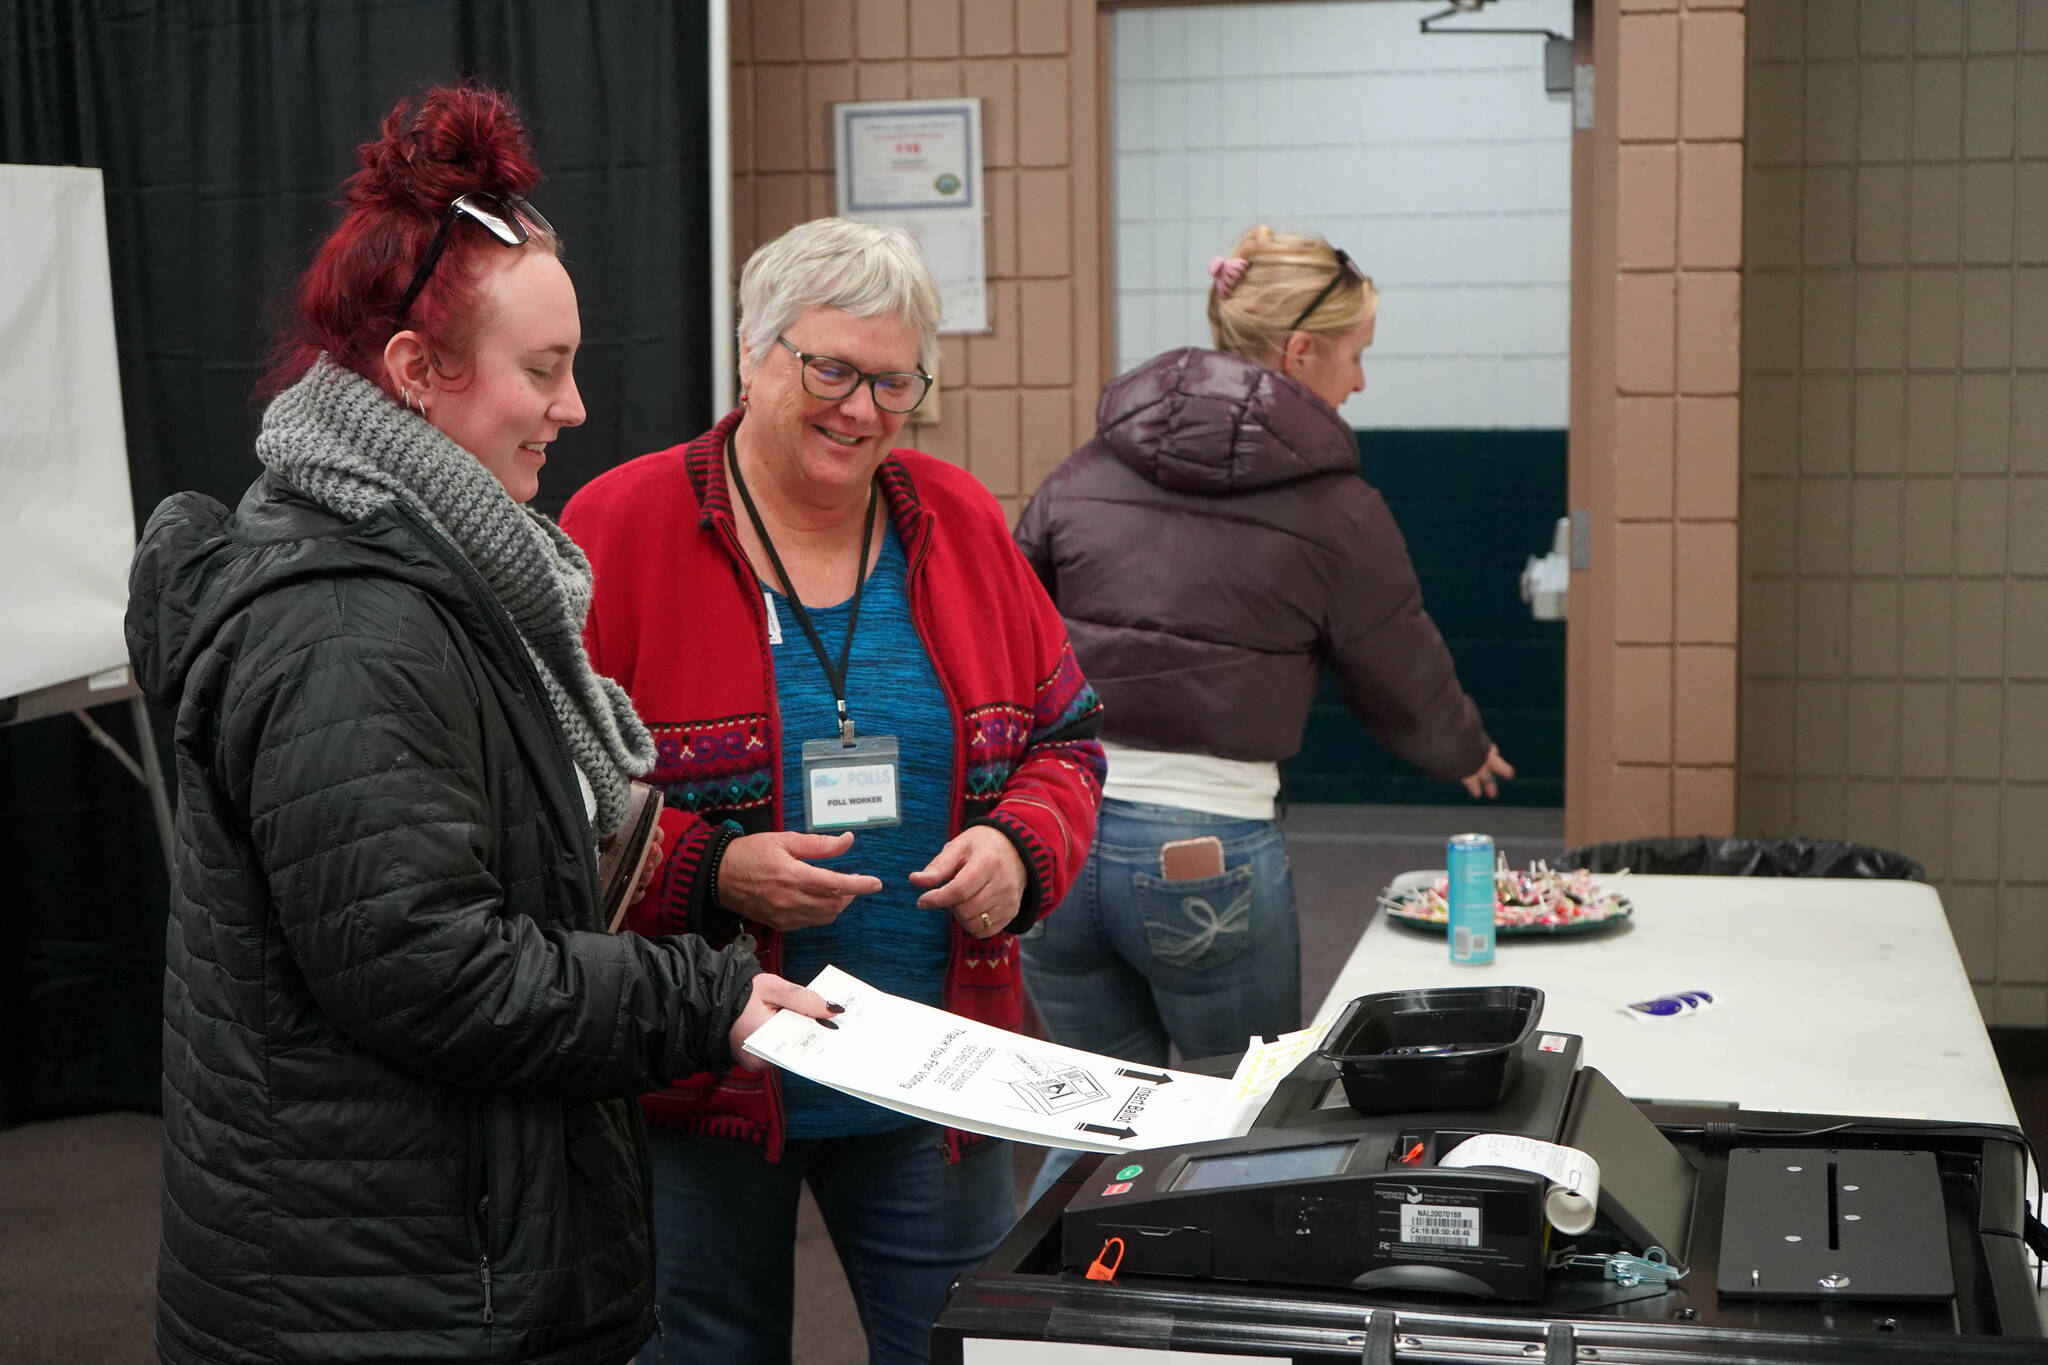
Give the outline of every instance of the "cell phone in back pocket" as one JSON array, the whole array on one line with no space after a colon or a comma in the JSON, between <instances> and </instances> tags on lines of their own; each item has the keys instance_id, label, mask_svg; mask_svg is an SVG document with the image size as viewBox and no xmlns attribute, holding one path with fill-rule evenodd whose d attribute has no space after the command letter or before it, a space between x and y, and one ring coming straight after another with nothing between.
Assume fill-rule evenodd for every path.
<instances>
[{"instance_id":1,"label":"cell phone in back pocket","mask_svg":"<svg viewBox=\"0 0 2048 1365\"><path fill-rule=\"evenodd\" d=\"M1167 881L1193 881L1219 877L1224 874L1225 866L1221 840L1214 835L1166 842L1160 852L1160 876Z\"/></svg>"}]
</instances>

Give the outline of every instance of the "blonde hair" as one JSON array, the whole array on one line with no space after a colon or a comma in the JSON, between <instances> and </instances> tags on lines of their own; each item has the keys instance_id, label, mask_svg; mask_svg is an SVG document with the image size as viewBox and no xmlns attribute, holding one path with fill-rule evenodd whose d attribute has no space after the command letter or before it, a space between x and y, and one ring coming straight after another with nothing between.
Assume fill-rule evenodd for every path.
<instances>
[{"instance_id":1,"label":"blonde hair","mask_svg":"<svg viewBox=\"0 0 2048 1365\"><path fill-rule=\"evenodd\" d=\"M1225 299L1212 284L1207 309L1214 348L1267 364L1284 348L1288 335L1297 330L1316 336L1341 335L1375 313L1379 297L1369 277L1345 272L1337 284L1299 327L1292 325L1341 270L1335 249L1320 236L1275 231L1262 224L1243 233L1229 254L1248 263Z\"/></svg>"},{"instance_id":2,"label":"blonde hair","mask_svg":"<svg viewBox=\"0 0 2048 1365\"><path fill-rule=\"evenodd\" d=\"M860 318L894 316L912 325L920 336L920 363L928 373L935 366L941 301L916 240L904 229L864 221L824 218L802 223L755 250L742 271L738 292L741 317L737 338L756 364L801 314L813 307L835 308Z\"/></svg>"}]
</instances>

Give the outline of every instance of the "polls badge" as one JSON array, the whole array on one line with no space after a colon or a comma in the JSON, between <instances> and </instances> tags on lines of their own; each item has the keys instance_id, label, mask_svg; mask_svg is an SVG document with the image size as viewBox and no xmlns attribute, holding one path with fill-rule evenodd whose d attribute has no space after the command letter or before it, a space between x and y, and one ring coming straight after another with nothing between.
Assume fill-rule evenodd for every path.
<instances>
[{"instance_id":1,"label":"polls badge","mask_svg":"<svg viewBox=\"0 0 2048 1365\"><path fill-rule=\"evenodd\" d=\"M805 741L802 751L802 775L808 831L824 833L891 826L901 824L898 780L900 751L895 736L862 737L849 742L836 738Z\"/></svg>"}]
</instances>

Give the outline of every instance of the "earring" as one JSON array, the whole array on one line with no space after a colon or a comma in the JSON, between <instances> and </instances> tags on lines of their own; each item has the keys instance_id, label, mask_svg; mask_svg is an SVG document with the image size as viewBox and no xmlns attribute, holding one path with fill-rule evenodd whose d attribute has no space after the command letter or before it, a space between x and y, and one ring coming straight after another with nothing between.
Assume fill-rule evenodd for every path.
<instances>
[{"instance_id":1,"label":"earring","mask_svg":"<svg viewBox=\"0 0 2048 1365\"><path fill-rule=\"evenodd\" d=\"M417 412L423 419L427 415L423 400L415 395L409 387L401 385L401 395L406 408Z\"/></svg>"},{"instance_id":2,"label":"earring","mask_svg":"<svg viewBox=\"0 0 2048 1365\"><path fill-rule=\"evenodd\" d=\"M738 397L738 401L742 407L748 406L750 401L750 388L743 387L740 391Z\"/></svg>"}]
</instances>

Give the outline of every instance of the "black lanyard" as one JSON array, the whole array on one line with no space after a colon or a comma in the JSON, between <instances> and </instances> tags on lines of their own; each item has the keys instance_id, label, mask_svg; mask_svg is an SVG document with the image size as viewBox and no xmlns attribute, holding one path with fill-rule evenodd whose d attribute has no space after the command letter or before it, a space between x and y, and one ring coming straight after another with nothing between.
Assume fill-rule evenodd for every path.
<instances>
[{"instance_id":1,"label":"black lanyard","mask_svg":"<svg viewBox=\"0 0 2048 1365\"><path fill-rule=\"evenodd\" d=\"M851 602L848 625L836 669L824 646L808 609L799 599L767 531L740 470L736 450L731 459L733 483L781 583L788 602L813 649L834 693L841 742L853 744L855 727L849 717L846 696L846 678L866 575L879 486L871 479L855 587Z\"/></svg>"}]
</instances>

